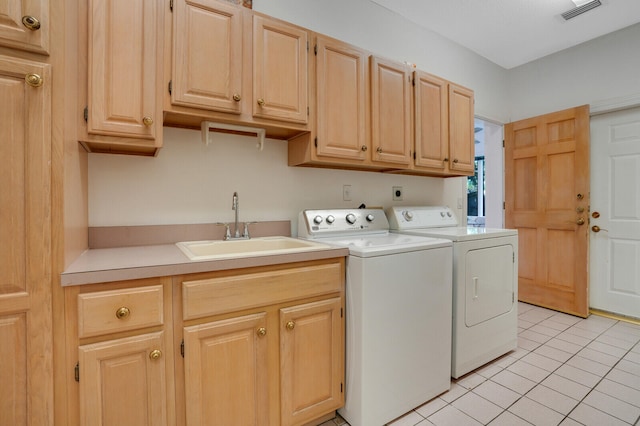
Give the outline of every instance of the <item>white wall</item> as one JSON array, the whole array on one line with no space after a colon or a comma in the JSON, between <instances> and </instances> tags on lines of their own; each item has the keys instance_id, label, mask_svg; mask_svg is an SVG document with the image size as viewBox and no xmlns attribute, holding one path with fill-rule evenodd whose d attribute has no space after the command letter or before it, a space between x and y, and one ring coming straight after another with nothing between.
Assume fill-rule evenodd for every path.
<instances>
[{"instance_id":1,"label":"white wall","mask_svg":"<svg viewBox=\"0 0 640 426\"><path fill-rule=\"evenodd\" d=\"M231 209L232 194L236 190L240 196L240 221L291 220L294 231L298 212L305 208L343 208L356 207L362 203L370 207L398 205L439 203L443 198L443 179L324 169L287 167L287 141L266 139L264 151L257 150L255 140L247 137L212 133L213 143L208 146L202 145L200 131L170 128L164 128L165 145L156 158L119 155L89 154L89 186L90 226L136 225L186 223L206 223L233 220L234 213ZM404 201L392 201L392 186L403 186ZM344 183L352 186L352 202L342 201L342 190Z\"/></svg>"},{"instance_id":2,"label":"white wall","mask_svg":"<svg viewBox=\"0 0 640 426\"><path fill-rule=\"evenodd\" d=\"M89 226L161 224L227 221L232 220L231 199L234 190L240 193L240 220L270 220L291 219L295 228L298 212L304 208L349 207L364 203L368 206L391 206L391 186L403 186L404 200L394 204L447 204L466 219L466 178L443 179L364 172L287 167L287 142L267 140L264 152L257 151L253 140L247 137L212 134L220 142L208 148L201 144L199 131L164 128L164 145L157 158L150 158L97 154L89 154ZM508 107L505 70L470 51L399 17L374 3L364 0L253 0L256 10L354 44L388 58L416 63L419 68L471 88L476 92L476 114L500 120L506 120ZM352 185L353 202L342 202L342 187L345 183Z\"/></svg>"},{"instance_id":3,"label":"white wall","mask_svg":"<svg viewBox=\"0 0 640 426\"><path fill-rule=\"evenodd\" d=\"M511 117L512 121L586 104L597 105L633 98L640 99L640 23L618 31L510 70L508 74L509 97L511 101Z\"/></svg>"}]
</instances>

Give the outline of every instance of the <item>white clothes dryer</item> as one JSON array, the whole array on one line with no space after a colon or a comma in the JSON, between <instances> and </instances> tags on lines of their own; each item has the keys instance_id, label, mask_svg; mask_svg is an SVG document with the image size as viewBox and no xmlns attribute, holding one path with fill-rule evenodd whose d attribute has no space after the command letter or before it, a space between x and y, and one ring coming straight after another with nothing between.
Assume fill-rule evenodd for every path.
<instances>
[{"instance_id":1,"label":"white clothes dryer","mask_svg":"<svg viewBox=\"0 0 640 426\"><path fill-rule=\"evenodd\" d=\"M453 269L452 274L453 288L452 363L451 376L458 378L517 347L518 253L518 241L517 230L459 226L456 217L449 207L394 207L386 211L392 232L449 239L453 242Z\"/></svg>"}]
</instances>

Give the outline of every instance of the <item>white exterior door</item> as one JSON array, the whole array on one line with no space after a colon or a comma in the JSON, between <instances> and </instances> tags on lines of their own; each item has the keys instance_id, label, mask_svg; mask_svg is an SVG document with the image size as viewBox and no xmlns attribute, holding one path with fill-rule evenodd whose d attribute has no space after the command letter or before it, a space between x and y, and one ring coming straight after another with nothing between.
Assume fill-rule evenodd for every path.
<instances>
[{"instance_id":1,"label":"white exterior door","mask_svg":"<svg viewBox=\"0 0 640 426\"><path fill-rule=\"evenodd\" d=\"M591 121L591 170L590 253L590 270L591 278L590 307L601 310L640 318L640 107L593 117Z\"/></svg>"}]
</instances>

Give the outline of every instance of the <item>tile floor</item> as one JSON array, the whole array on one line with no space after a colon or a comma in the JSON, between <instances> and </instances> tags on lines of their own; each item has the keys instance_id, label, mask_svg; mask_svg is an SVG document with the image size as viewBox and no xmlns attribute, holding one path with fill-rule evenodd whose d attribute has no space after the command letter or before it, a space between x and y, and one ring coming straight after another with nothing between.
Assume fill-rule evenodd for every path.
<instances>
[{"instance_id":1,"label":"tile floor","mask_svg":"<svg viewBox=\"0 0 640 426\"><path fill-rule=\"evenodd\" d=\"M519 302L519 326L518 349L452 382L450 390L392 422L387 426L431 426L502 425L506 426L533 425L578 425L599 426L640 424L640 325L594 315L584 319ZM320 426L349 425L338 417Z\"/></svg>"}]
</instances>

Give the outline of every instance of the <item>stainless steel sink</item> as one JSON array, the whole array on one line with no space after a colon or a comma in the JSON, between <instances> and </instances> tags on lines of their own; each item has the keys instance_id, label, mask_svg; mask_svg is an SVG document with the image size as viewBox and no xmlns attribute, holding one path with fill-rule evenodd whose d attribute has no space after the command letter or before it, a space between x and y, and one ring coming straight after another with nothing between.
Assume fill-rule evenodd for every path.
<instances>
[{"instance_id":1,"label":"stainless steel sink","mask_svg":"<svg viewBox=\"0 0 640 426\"><path fill-rule=\"evenodd\" d=\"M327 249L332 247L325 244L312 241L279 236L273 237L261 237L242 240L237 240L225 241L221 240L199 241L179 242L175 244L191 261L239 258L245 257L262 256L293 253Z\"/></svg>"}]
</instances>

